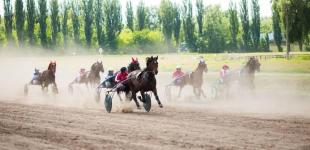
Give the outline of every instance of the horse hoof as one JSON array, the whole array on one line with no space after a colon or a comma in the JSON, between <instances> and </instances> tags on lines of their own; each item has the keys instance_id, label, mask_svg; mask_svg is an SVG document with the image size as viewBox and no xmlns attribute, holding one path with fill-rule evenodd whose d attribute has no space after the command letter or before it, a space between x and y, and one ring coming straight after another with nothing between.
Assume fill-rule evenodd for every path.
<instances>
[{"instance_id":1,"label":"horse hoof","mask_svg":"<svg viewBox=\"0 0 310 150\"><path fill-rule=\"evenodd\" d=\"M158 107L163 108L163 105L161 104L158 105L160 106Z\"/></svg>"}]
</instances>

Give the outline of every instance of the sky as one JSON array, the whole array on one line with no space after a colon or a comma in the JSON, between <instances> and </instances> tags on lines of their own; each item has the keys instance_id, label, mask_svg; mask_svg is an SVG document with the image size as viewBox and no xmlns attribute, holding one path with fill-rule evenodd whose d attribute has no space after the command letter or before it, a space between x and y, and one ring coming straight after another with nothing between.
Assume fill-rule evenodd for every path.
<instances>
[{"instance_id":1,"label":"sky","mask_svg":"<svg viewBox=\"0 0 310 150\"><path fill-rule=\"evenodd\" d=\"M260 13L261 17L270 17L272 14L271 9L271 5L270 0L259 0L260 8ZM220 6L222 10L226 10L228 9L230 0L203 0L205 6L210 5L220 5ZM161 0L143 0L146 6L159 7L160 3ZM122 11L123 15L125 13L126 5L127 0L120 0L122 7ZM3 17L4 8L3 10L3 0L0 0L0 13ZM131 0L133 4L133 7L137 6L140 1L141 0ZM173 2L180 4L182 4L183 0L170 0ZM232 0L237 3L237 6L239 10L240 1L241 0ZM193 5L193 9L195 8L195 4L196 0L192 0ZM61 3L65 0L59 0L59 3ZM249 6L250 9L250 1L252 0L248 0ZM12 1L14 5L15 0L12 0ZM24 0L24 5L26 1L27 0ZM35 0L36 2L39 0ZM13 4L13 8L14 10L14 6ZM68 0L69 2L71 1L69 0Z\"/></svg>"}]
</instances>

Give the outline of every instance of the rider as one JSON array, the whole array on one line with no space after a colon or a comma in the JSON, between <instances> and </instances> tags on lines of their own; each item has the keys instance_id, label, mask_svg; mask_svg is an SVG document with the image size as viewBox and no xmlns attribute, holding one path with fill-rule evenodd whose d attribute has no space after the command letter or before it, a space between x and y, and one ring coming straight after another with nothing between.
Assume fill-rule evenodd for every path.
<instances>
[{"instance_id":1,"label":"rider","mask_svg":"<svg viewBox=\"0 0 310 150\"><path fill-rule=\"evenodd\" d=\"M221 70L220 73L220 82L223 83L224 82L224 78L227 74L229 71L229 66L225 64L226 65L223 65Z\"/></svg>"},{"instance_id":2,"label":"rider","mask_svg":"<svg viewBox=\"0 0 310 150\"><path fill-rule=\"evenodd\" d=\"M119 83L120 82L127 79L128 74L127 69L126 67L122 67L120 70L120 72L116 75L115 80L115 82Z\"/></svg>"},{"instance_id":3,"label":"rider","mask_svg":"<svg viewBox=\"0 0 310 150\"><path fill-rule=\"evenodd\" d=\"M79 73L79 77L78 81L80 81L86 78L87 73L85 68L81 68Z\"/></svg>"},{"instance_id":4,"label":"rider","mask_svg":"<svg viewBox=\"0 0 310 150\"><path fill-rule=\"evenodd\" d=\"M40 73L38 68L37 70L35 67L35 69L32 80L31 81L32 84L34 84L34 81L37 81L39 77Z\"/></svg>"},{"instance_id":5,"label":"rider","mask_svg":"<svg viewBox=\"0 0 310 150\"><path fill-rule=\"evenodd\" d=\"M179 79L185 75L184 71L183 73L182 70L180 66L177 66L175 71L173 72L172 77L174 81L173 83L176 85L179 85L181 83L181 79Z\"/></svg>"}]
</instances>

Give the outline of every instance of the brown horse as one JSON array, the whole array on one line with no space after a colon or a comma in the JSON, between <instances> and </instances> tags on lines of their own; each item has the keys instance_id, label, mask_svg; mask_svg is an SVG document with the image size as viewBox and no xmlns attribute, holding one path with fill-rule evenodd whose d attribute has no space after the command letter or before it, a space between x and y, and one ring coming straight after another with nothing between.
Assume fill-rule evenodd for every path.
<instances>
[{"instance_id":1,"label":"brown horse","mask_svg":"<svg viewBox=\"0 0 310 150\"><path fill-rule=\"evenodd\" d=\"M260 72L260 68L261 64L260 65L259 60L254 57L250 57L248 61L245 66L241 69L240 73L239 82L241 86L251 89L254 89L255 87L254 80L256 71Z\"/></svg>"},{"instance_id":2,"label":"brown horse","mask_svg":"<svg viewBox=\"0 0 310 150\"><path fill-rule=\"evenodd\" d=\"M56 65L56 61L53 62L51 61L48 66L48 69L44 71L40 74L38 79L43 91L46 89L46 91L48 90L48 86L51 84L53 84L53 91L54 93L58 93L58 90L57 85L55 81Z\"/></svg>"},{"instance_id":3,"label":"brown horse","mask_svg":"<svg viewBox=\"0 0 310 150\"><path fill-rule=\"evenodd\" d=\"M202 88L203 82L203 73L208 71L207 65L204 60L200 60L200 61L197 67L194 71L189 74L186 74L178 79L176 80L180 80L180 82L177 86L181 87L179 89L178 97L182 96L181 95L181 92L184 86L189 85L190 85L193 87L193 91L195 95L196 95L199 99L202 94L205 98L205 96L204 92ZM171 84L167 86L174 85L172 84Z\"/></svg>"},{"instance_id":4,"label":"brown horse","mask_svg":"<svg viewBox=\"0 0 310 150\"><path fill-rule=\"evenodd\" d=\"M140 96L139 98L141 102L144 102L145 98L145 92L151 91L153 92L159 106L160 107L162 108L163 106L160 101L157 92L155 75L159 74L158 73L158 57L159 56L155 57L151 56L153 57L147 57L146 60L146 68L141 71L137 70L132 72L128 75L128 79L122 82L123 86L119 86L115 89L119 95L119 92L124 91L125 91L127 96L130 91L131 93L131 99L135 99L134 100L136 104L137 108L140 108L140 105L137 99L136 93L140 91L142 98Z\"/></svg>"},{"instance_id":5,"label":"brown horse","mask_svg":"<svg viewBox=\"0 0 310 150\"><path fill-rule=\"evenodd\" d=\"M93 87L97 87L100 83L101 78L100 76L100 72L104 72L103 63L98 61L93 64L92 63L91 70L87 72L86 72L85 76L79 76L74 79L69 85L69 92L73 92L73 88L72 85L75 84L85 84L88 88L88 84L90 84L92 88Z\"/></svg>"},{"instance_id":6,"label":"brown horse","mask_svg":"<svg viewBox=\"0 0 310 150\"><path fill-rule=\"evenodd\" d=\"M245 66L243 66L241 70L229 72L223 79L223 80L224 93L226 93L226 97L229 96L229 91L232 84L236 81L238 82L241 87L246 89L253 90L255 87L254 81L255 77L255 73L256 71L260 72L260 68L261 64L260 64L258 59L254 57L250 57Z\"/></svg>"}]
</instances>

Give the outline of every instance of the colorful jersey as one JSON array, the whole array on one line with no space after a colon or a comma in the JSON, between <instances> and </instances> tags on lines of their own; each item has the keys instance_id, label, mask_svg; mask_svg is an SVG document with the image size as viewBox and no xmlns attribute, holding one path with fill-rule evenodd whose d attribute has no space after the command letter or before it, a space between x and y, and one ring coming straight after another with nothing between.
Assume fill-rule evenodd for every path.
<instances>
[{"instance_id":1,"label":"colorful jersey","mask_svg":"<svg viewBox=\"0 0 310 150\"><path fill-rule=\"evenodd\" d=\"M179 78L185 75L184 74L182 71L175 71L174 73L173 71L173 76L172 76L174 79Z\"/></svg>"},{"instance_id":2,"label":"colorful jersey","mask_svg":"<svg viewBox=\"0 0 310 150\"><path fill-rule=\"evenodd\" d=\"M222 78L222 80L229 71L228 69L224 70L226 69L221 69L220 74L220 78Z\"/></svg>"},{"instance_id":3,"label":"colorful jersey","mask_svg":"<svg viewBox=\"0 0 310 150\"><path fill-rule=\"evenodd\" d=\"M115 80L117 82L123 81L123 80L127 79L128 73L129 72L125 72L121 73L121 72L117 74Z\"/></svg>"}]
</instances>

